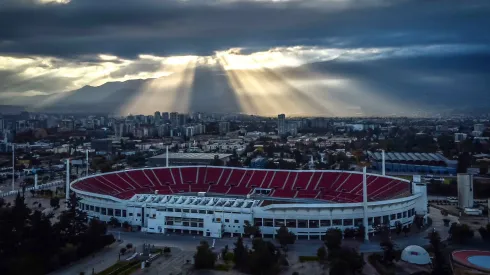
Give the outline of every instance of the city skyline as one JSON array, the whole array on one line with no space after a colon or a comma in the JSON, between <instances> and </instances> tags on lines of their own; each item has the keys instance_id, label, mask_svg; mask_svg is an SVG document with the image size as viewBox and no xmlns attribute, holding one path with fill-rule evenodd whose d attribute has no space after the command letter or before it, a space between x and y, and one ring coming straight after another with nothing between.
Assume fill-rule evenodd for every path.
<instances>
[{"instance_id":1,"label":"city skyline","mask_svg":"<svg viewBox=\"0 0 490 275\"><path fill-rule=\"evenodd\" d=\"M0 104L27 106L29 110L106 112L121 114L135 113L150 114L156 110L187 112L232 112L271 116L283 113L299 116L415 116L420 113L434 115L455 109L465 111L488 106L488 80L490 53L490 40L480 33L480 26L488 24L490 5L487 1L473 1L469 4L452 1L446 5L424 1L400 1L395 3L379 0L366 1L361 4L355 1L205 1L200 3L173 1L124 1L117 4L92 0L18 1L8 0L0 12L0 22L12 28L0 30Z\"/></svg>"}]
</instances>

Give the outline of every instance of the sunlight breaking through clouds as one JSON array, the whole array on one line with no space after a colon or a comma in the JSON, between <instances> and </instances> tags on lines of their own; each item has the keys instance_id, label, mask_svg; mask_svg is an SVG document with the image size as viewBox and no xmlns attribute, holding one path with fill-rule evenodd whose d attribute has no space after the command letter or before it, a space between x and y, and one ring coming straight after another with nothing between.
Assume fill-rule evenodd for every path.
<instances>
[{"instance_id":1,"label":"sunlight breaking through clouds","mask_svg":"<svg viewBox=\"0 0 490 275\"><path fill-rule=\"evenodd\" d=\"M37 0L38 3L43 4L68 4L72 1L70 0Z\"/></svg>"},{"instance_id":2,"label":"sunlight breaking through clouds","mask_svg":"<svg viewBox=\"0 0 490 275\"><path fill-rule=\"evenodd\" d=\"M312 64L322 62L339 62L343 64L392 58L442 54L450 52L467 52L482 50L478 45L463 47L459 45L434 45L434 46L394 48L356 48L348 49L298 46L292 47L278 47L261 51L250 49L233 48L225 51L218 51L212 56L159 56L142 54L133 60L112 55L102 54L92 57L88 56L78 60L36 56L16 57L0 56L0 70L10 72L11 77L6 79L0 99L7 104L21 102L30 98L36 98L34 106L39 108L51 106L67 101L72 94L70 90L76 90L88 85L96 87L107 83L122 82L130 80L146 80L135 92L131 92L123 105L119 109L119 113L150 113L158 109L188 112L204 103L195 100L197 96L206 99L203 93L215 94L216 98L210 96L209 100L219 101L223 96L235 99L240 112L264 115L273 115L283 112L294 115L346 116L356 114L373 114L382 105L385 113L407 113L412 106L406 102L400 102L388 96L381 96L379 89L387 89L366 86L363 82L350 76L340 76L316 71L310 68ZM203 69L209 73L209 81L216 81L211 91L200 87L195 83ZM115 90L106 93L111 96L118 96Z\"/></svg>"}]
</instances>

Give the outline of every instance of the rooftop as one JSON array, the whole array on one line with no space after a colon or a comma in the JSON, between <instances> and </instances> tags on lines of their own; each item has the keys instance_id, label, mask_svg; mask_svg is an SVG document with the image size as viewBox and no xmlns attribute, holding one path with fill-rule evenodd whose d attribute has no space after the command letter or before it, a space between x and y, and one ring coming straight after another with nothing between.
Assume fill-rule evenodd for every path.
<instances>
[{"instance_id":1,"label":"rooftop","mask_svg":"<svg viewBox=\"0 0 490 275\"><path fill-rule=\"evenodd\" d=\"M438 153L414 153L408 152L410 153L400 152L386 152L385 155L385 159L387 162L396 161L402 161L400 162L409 161L434 162L446 162L446 158L442 155ZM376 161L382 161L382 154L379 152L375 152L367 151L370 158Z\"/></svg>"},{"instance_id":2,"label":"rooftop","mask_svg":"<svg viewBox=\"0 0 490 275\"><path fill-rule=\"evenodd\" d=\"M212 160L217 154L220 159L222 159L231 156L231 154L227 154L209 153L174 153L170 152L169 155L169 159L195 159L208 160ZM166 154L163 154L152 157L150 158L152 159L164 159L166 158Z\"/></svg>"},{"instance_id":3,"label":"rooftop","mask_svg":"<svg viewBox=\"0 0 490 275\"><path fill-rule=\"evenodd\" d=\"M191 207L189 208L207 206L211 207L232 208L251 208L254 206L258 206L261 200L247 199L227 198L211 197L189 196L163 195L157 195L141 194L133 197L130 201L134 202L143 203L154 206L162 205L176 207L176 206L185 207Z\"/></svg>"}]
</instances>

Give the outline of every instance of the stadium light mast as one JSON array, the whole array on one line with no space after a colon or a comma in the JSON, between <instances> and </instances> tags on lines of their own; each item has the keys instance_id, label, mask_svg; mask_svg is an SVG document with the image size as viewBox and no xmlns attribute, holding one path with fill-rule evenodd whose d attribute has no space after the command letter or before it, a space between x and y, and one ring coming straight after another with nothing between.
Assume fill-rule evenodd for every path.
<instances>
[{"instance_id":1,"label":"stadium light mast","mask_svg":"<svg viewBox=\"0 0 490 275\"><path fill-rule=\"evenodd\" d=\"M12 143L12 191L16 190L15 189L15 144Z\"/></svg>"},{"instance_id":2,"label":"stadium light mast","mask_svg":"<svg viewBox=\"0 0 490 275\"><path fill-rule=\"evenodd\" d=\"M87 148L86 151L86 175L84 176L88 176L89 168L89 153Z\"/></svg>"},{"instance_id":3,"label":"stadium light mast","mask_svg":"<svg viewBox=\"0 0 490 275\"><path fill-rule=\"evenodd\" d=\"M385 173L385 152L386 151L382 150L382 174L384 177Z\"/></svg>"},{"instance_id":4,"label":"stadium light mast","mask_svg":"<svg viewBox=\"0 0 490 275\"><path fill-rule=\"evenodd\" d=\"M69 195L70 187L69 189L70 177L70 160L71 159L67 158L66 163L66 184L65 199L67 203L69 199ZM68 207L68 204L65 205Z\"/></svg>"},{"instance_id":5,"label":"stadium light mast","mask_svg":"<svg viewBox=\"0 0 490 275\"><path fill-rule=\"evenodd\" d=\"M169 167L169 149L167 145L166 148L166 167Z\"/></svg>"},{"instance_id":6,"label":"stadium light mast","mask_svg":"<svg viewBox=\"0 0 490 275\"><path fill-rule=\"evenodd\" d=\"M367 175L366 173L367 169L364 165L363 170L363 217L364 235L364 239L367 243L369 241L369 237L368 220L368 214L367 195Z\"/></svg>"},{"instance_id":7,"label":"stadium light mast","mask_svg":"<svg viewBox=\"0 0 490 275\"><path fill-rule=\"evenodd\" d=\"M35 171L34 178L34 189L37 190L38 188L38 175L37 171Z\"/></svg>"}]
</instances>

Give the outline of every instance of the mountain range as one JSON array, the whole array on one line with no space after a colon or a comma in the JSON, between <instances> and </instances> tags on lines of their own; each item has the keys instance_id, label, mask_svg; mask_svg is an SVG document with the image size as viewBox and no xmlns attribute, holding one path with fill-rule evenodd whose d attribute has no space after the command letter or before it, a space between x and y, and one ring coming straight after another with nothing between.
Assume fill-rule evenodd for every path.
<instances>
[{"instance_id":1,"label":"mountain range","mask_svg":"<svg viewBox=\"0 0 490 275\"><path fill-rule=\"evenodd\" d=\"M488 108L490 100L490 79L487 75L490 71L490 55L479 55L455 56L450 57L396 58L358 62L332 61L313 63L297 67L243 71L239 70L228 72L216 67L198 67L189 75L173 75L157 79L133 80L122 82L109 82L98 87L88 86L69 92L44 96L26 97L13 101L12 105L21 105L37 111L72 113L140 113L151 114L156 111L251 112L242 108L249 100L251 105L259 105L253 111L257 114L264 112L268 114L300 112L338 116L349 115L345 110L354 107L361 110L363 115L409 115L410 110L427 112L431 114L451 111L466 112ZM273 106L275 110L267 110L268 106Z\"/></svg>"}]
</instances>

